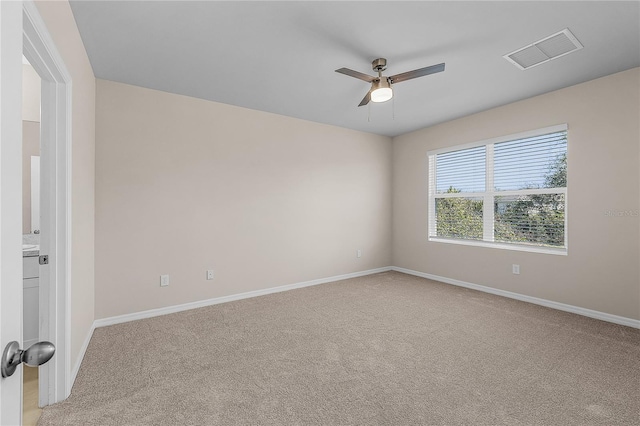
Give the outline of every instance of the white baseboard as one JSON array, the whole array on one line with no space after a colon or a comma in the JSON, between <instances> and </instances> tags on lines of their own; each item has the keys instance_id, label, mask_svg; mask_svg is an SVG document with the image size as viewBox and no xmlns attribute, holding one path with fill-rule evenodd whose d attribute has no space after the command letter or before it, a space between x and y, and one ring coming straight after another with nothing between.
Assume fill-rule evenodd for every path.
<instances>
[{"instance_id":1,"label":"white baseboard","mask_svg":"<svg viewBox=\"0 0 640 426\"><path fill-rule=\"evenodd\" d=\"M94 321L94 328L101 327L148 318L189 310L212 305L270 294L280 292L311 286L327 283L389 271L393 268L390 267L378 268L335 276L297 283L275 287L242 293L199 301L138 312L100 319Z\"/></svg>"},{"instance_id":2,"label":"white baseboard","mask_svg":"<svg viewBox=\"0 0 640 426\"><path fill-rule=\"evenodd\" d=\"M96 322L94 321L91 326L91 327L86 336L80 351L79 355L71 373L70 384L68 389L72 389L74 384L82 362L96 326Z\"/></svg>"},{"instance_id":3,"label":"white baseboard","mask_svg":"<svg viewBox=\"0 0 640 426\"><path fill-rule=\"evenodd\" d=\"M633 319L575 306L553 301L520 294L476 284L431 274L393 266L391 270L454 285L522 301L555 309L614 323L640 329L640 320Z\"/></svg>"}]
</instances>

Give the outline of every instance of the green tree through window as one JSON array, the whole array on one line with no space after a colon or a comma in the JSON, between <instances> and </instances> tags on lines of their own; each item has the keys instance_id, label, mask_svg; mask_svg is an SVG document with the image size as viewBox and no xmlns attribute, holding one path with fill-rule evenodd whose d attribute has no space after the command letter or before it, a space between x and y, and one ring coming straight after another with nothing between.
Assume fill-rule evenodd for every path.
<instances>
[{"instance_id":1,"label":"green tree through window","mask_svg":"<svg viewBox=\"0 0 640 426\"><path fill-rule=\"evenodd\" d=\"M565 241L564 229L565 219L565 194L533 194L524 196L508 197L495 197L494 212L495 227L494 231L495 241L537 244L545 246L562 247ZM551 166L545 177L546 187L557 188L566 186L566 153L558 157Z\"/></svg>"},{"instance_id":2,"label":"green tree through window","mask_svg":"<svg viewBox=\"0 0 640 426\"><path fill-rule=\"evenodd\" d=\"M436 200L437 224L437 235L448 238L468 238L481 240L483 236L483 204L482 199L472 198L459 198L440 198ZM458 193L461 191L450 186L446 193Z\"/></svg>"}]
</instances>

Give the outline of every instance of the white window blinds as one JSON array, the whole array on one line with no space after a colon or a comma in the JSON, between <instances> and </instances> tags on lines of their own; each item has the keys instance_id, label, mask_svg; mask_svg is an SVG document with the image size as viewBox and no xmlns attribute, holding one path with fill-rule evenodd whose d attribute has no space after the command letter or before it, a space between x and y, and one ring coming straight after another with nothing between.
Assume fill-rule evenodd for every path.
<instances>
[{"instance_id":1,"label":"white window blinds","mask_svg":"<svg viewBox=\"0 0 640 426\"><path fill-rule=\"evenodd\" d=\"M494 145L494 187L496 191L509 190L518 190L532 188L566 187L566 154L567 148L566 131L522 139L499 143ZM563 179L560 183L559 179Z\"/></svg>"},{"instance_id":2,"label":"white window blinds","mask_svg":"<svg viewBox=\"0 0 640 426\"><path fill-rule=\"evenodd\" d=\"M567 129L565 125L524 134L487 141L462 148L429 152L429 240L488 245L498 245L503 248L556 250L566 254Z\"/></svg>"},{"instance_id":3,"label":"white window blinds","mask_svg":"<svg viewBox=\"0 0 640 426\"><path fill-rule=\"evenodd\" d=\"M486 156L486 146L480 146L478 147L445 153L437 155L437 193L460 192L485 192Z\"/></svg>"}]
</instances>

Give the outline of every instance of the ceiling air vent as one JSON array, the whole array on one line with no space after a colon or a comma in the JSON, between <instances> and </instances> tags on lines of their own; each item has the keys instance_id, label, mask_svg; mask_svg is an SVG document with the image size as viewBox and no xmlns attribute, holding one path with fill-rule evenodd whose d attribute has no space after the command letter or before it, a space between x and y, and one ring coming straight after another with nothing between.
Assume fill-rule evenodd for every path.
<instances>
[{"instance_id":1,"label":"ceiling air vent","mask_svg":"<svg viewBox=\"0 0 640 426\"><path fill-rule=\"evenodd\" d=\"M560 57L583 48L582 44L575 37L568 29L564 30L503 56L505 59L512 63L520 69L524 70Z\"/></svg>"}]
</instances>

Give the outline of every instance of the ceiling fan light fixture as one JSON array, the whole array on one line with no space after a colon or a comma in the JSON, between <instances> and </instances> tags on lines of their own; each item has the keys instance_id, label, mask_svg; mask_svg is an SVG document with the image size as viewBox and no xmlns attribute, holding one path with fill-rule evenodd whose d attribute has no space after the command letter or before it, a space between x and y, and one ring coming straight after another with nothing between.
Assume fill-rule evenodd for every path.
<instances>
[{"instance_id":1,"label":"ceiling fan light fixture","mask_svg":"<svg viewBox=\"0 0 640 426\"><path fill-rule=\"evenodd\" d=\"M377 89L371 93L371 101L376 103L385 102L389 100L393 97L393 92L391 88L381 88Z\"/></svg>"},{"instance_id":2,"label":"ceiling fan light fixture","mask_svg":"<svg viewBox=\"0 0 640 426\"><path fill-rule=\"evenodd\" d=\"M387 79L380 79L372 83L372 88L370 96L372 102L380 103L381 102L385 102L389 100L393 97L393 91L389 82Z\"/></svg>"}]
</instances>

